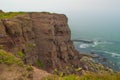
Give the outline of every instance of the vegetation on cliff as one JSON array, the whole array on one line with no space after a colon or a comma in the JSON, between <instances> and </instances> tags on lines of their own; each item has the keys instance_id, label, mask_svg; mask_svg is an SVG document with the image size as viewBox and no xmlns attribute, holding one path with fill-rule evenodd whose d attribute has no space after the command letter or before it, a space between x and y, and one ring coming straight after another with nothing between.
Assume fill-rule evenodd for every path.
<instances>
[{"instance_id":1,"label":"vegetation on cliff","mask_svg":"<svg viewBox=\"0 0 120 80\"><path fill-rule=\"evenodd\" d=\"M36 73L36 75L35 74L33 78L32 74L33 76L33 72L31 71L34 69L30 66L28 66L24 65L21 59L17 58L12 54L1 49L0 50L0 70L1 76L0 74L0 79L5 80L15 79L19 80L17 79L24 80L31 80L38 79L40 80L42 79L41 78L41 76L45 75L43 74ZM98 73L85 71L81 76L79 74L79 76L75 74L67 75L63 75L62 73L56 76L57 75L50 75L50 77L47 73L48 77L44 76L45 77L41 80L117 80L120 80L120 75L119 77L120 73L118 72L114 73L114 72L103 71ZM34 78L35 76L37 75L39 77L35 78ZM5 75L7 75L5 74L10 75L6 77ZM12 76L15 75L17 76ZM41 72L40 70L39 72ZM42 72L44 72L43 70ZM40 79L39 78L40 76Z\"/></svg>"},{"instance_id":2,"label":"vegetation on cliff","mask_svg":"<svg viewBox=\"0 0 120 80\"><path fill-rule=\"evenodd\" d=\"M80 76L74 74L62 77L60 75L60 77L53 75L55 76L49 76L45 78L42 79L45 80L120 80L120 73L110 73L106 72L100 73L86 72L86 73Z\"/></svg>"},{"instance_id":3,"label":"vegetation on cliff","mask_svg":"<svg viewBox=\"0 0 120 80\"><path fill-rule=\"evenodd\" d=\"M0 63L10 65L14 64L23 65L22 61L18 58L16 58L13 54L5 52L4 50L0 50Z\"/></svg>"},{"instance_id":4,"label":"vegetation on cliff","mask_svg":"<svg viewBox=\"0 0 120 80\"><path fill-rule=\"evenodd\" d=\"M13 54L0 49L0 80L31 80L32 78L32 70L33 70L31 66L29 65L24 65L21 59L18 58L13 55Z\"/></svg>"},{"instance_id":5,"label":"vegetation on cliff","mask_svg":"<svg viewBox=\"0 0 120 80\"><path fill-rule=\"evenodd\" d=\"M11 12L3 13L5 12L0 12L0 19L9 18L11 18L17 16L18 15L22 15L26 13L22 12Z\"/></svg>"}]
</instances>

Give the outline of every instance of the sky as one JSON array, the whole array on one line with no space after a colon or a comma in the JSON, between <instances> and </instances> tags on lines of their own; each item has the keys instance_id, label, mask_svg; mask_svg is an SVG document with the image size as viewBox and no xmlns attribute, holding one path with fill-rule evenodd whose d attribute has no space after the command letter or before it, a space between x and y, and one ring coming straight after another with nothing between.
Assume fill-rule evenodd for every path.
<instances>
[{"instance_id":1,"label":"sky","mask_svg":"<svg viewBox=\"0 0 120 80\"><path fill-rule=\"evenodd\" d=\"M103 10L101 11L110 10L118 10L120 7L120 0L0 0L0 9L4 10L5 11L45 11L54 12L63 13L72 12L87 11L99 11Z\"/></svg>"},{"instance_id":2,"label":"sky","mask_svg":"<svg viewBox=\"0 0 120 80\"><path fill-rule=\"evenodd\" d=\"M55 13L59 13L66 14L69 19L69 24L71 29L73 30L77 29L76 30L84 31L88 29L88 31L95 29L102 30L101 28L106 28L107 31L108 26L112 29L113 26L117 28L118 27L120 26L120 22L119 24L120 18L120 0L0 0L0 9L6 12L12 11L26 11L31 12L29 11L41 12L43 11Z\"/></svg>"}]
</instances>

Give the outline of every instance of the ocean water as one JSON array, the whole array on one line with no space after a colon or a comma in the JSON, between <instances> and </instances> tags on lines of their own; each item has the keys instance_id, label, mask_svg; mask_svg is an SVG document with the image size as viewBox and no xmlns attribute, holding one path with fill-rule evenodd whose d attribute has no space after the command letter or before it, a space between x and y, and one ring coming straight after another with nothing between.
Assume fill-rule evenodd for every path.
<instances>
[{"instance_id":1,"label":"ocean water","mask_svg":"<svg viewBox=\"0 0 120 80\"><path fill-rule=\"evenodd\" d=\"M71 30L72 40L84 40L93 41L93 43L78 42L74 42L74 45L77 50L86 54L94 53L99 55L101 57L96 59L95 58L96 62L99 62L103 64L108 67L112 68L116 71L120 70L120 15L109 15L109 16L101 14L94 17L94 14L88 15L90 14L81 14L79 15L80 17L75 18L69 22ZM102 15L103 15L104 16L100 16ZM77 23L76 21L77 19Z\"/></svg>"},{"instance_id":2,"label":"ocean water","mask_svg":"<svg viewBox=\"0 0 120 80\"><path fill-rule=\"evenodd\" d=\"M88 54L93 53L97 54L102 58L95 60L98 62L100 62L106 66L112 68L116 71L118 71L120 68L120 39L118 39L118 37L120 38L120 36L119 36L115 38L114 34L113 36L112 34L108 39L108 35L100 36L101 35L97 36L89 33L89 34L80 33L79 31L77 32L78 31L73 31L72 34L72 40L84 40L93 41L93 43L78 42L74 42L74 45L77 50L84 53ZM113 38L114 36L114 40ZM104 60L105 58L105 62Z\"/></svg>"}]
</instances>

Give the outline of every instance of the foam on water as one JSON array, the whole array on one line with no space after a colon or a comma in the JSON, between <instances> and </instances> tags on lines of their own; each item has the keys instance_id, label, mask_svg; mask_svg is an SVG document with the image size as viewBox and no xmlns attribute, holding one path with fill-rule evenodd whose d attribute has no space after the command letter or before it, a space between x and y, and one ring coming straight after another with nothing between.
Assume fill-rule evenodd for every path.
<instances>
[{"instance_id":1,"label":"foam on water","mask_svg":"<svg viewBox=\"0 0 120 80\"><path fill-rule=\"evenodd\" d=\"M84 43L80 44L80 48L86 48L91 47L95 47L100 44L99 41L93 41L93 43Z\"/></svg>"},{"instance_id":2,"label":"foam on water","mask_svg":"<svg viewBox=\"0 0 120 80\"><path fill-rule=\"evenodd\" d=\"M114 57L120 57L120 54L112 52L104 51L104 53L111 54L113 58Z\"/></svg>"},{"instance_id":3,"label":"foam on water","mask_svg":"<svg viewBox=\"0 0 120 80\"><path fill-rule=\"evenodd\" d=\"M89 44L82 44L81 43L80 48L88 48L89 46Z\"/></svg>"},{"instance_id":4,"label":"foam on water","mask_svg":"<svg viewBox=\"0 0 120 80\"><path fill-rule=\"evenodd\" d=\"M89 48L93 51L97 51L98 53L98 51L106 54L110 54L112 58L113 57L120 58L120 54L110 50L106 48L100 48L102 47L98 48L99 44L100 46L104 46L104 45L110 46L114 45L114 42L108 41L94 40L93 39L93 43L80 43L80 44L79 48L84 49L82 48L87 49ZM105 46L105 47L106 47L107 46ZM97 48L99 49L96 49Z\"/></svg>"}]
</instances>

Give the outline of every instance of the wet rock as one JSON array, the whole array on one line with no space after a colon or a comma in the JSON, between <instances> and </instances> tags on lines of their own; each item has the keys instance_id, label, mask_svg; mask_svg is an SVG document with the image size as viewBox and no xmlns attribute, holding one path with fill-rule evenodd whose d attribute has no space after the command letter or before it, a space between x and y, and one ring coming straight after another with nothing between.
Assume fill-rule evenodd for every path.
<instances>
[{"instance_id":1,"label":"wet rock","mask_svg":"<svg viewBox=\"0 0 120 80\"><path fill-rule=\"evenodd\" d=\"M107 58L103 58L102 61L105 62L107 61Z\"/></svg>"}]
</instances>

